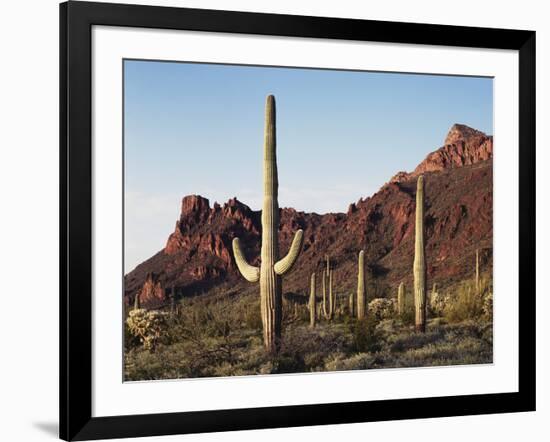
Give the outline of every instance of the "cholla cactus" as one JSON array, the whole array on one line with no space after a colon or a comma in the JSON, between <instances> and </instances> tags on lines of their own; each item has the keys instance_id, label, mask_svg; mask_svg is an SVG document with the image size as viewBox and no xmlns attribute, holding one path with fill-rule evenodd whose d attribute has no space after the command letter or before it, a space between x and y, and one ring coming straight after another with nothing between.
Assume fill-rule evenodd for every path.
<instances>
[{"instance_id":1,"label":"cholla cactus","mask_svg":"<svg viewBox=\"0 0 550 442\"><path fill-rule=\"evenodd\" d=\"M248 264L241 249L238 237L233 239L233 250L237 266L244 278L251 282L260 282L260 299L263 330L264 345L269 352L274 353L278 351L280 344L282 320L282 296L281 277L289 272L296 261L302 249L303 231L299 229L296 233L288 253L285 257L279 260L278 239L279 216L278 195L278 184L276 154L276 116L275 99L273 95L269 95L266 100L265 121L263 183L264 192L263 205L261 218L262 228L261 263L260 268Z\"/></svg>"},{"instance_id":2,"label":"cholla cactus","mask_svg":"<svg viewBox=\"0 0 550 442\"><path fill-rule=\"evenodd\" d=\"M403 315L405 311L405 287L403 282L401 282L398 289L397 303L398 309L398 313L399 315Z\"/></svg>"},{"instance_id":3,"label":"cholla cactus","mask_svg":"<svg viewBox=\"0 0 550 442\"><path fill-rule=\"evenodd\" d=\"M312 273L310 280L310 290L309 305L310 323L310 327L315 327L317 310L316 301L316 288L315 273Z\"/></svg>"},{"instance_id":4,"label":"cholla cactus","mask_svg":"<svg viewBox=\"0 0 550 442\"><path fill-rule=\"evenodd\" d=\"M418 179L417 183L416 202L415 239L415 252L413 268L414 278L415 323L416 330L420 332L425 332L426 326L426 267L424 237L424 180L422 174Z\"/></svg>"},{"instance_id":5,"label":"cholla cactus","mask_svg":"<svg viewBox=\"0 0 550 442\"><path fill-rule=\"evenodd\" d=\"M164 314L156 310L152 310L148 311L143 309L135 309L130 311L126 323L131 334L139 338L140 341L145 349L150 351L154 351L158 342L164 335L166 328L166 319Z\"/></svg>"},{"instance_id":6,"label":"cholla cactus","mask_svg":"<svg viewBox=\"0 0 550 442\"><path fill-rule=\"evenodd\" d=\"M361 319L365 318L366 314L367 305L366 300L365 279L364 270L364 251L360 250L358 258L358 272L357 295L357 318Z\"/></svg>"},{"instance_id":7,"label":"cholla cactus","mask_svg":"<svg viewBox=\"0 0 550 442\"><path fill-rule=\"evenodd\" d=\"M433 314L437 316L442 316L447 307L449 303L449 296L444 294L440 291L433 293L430 299L430 308Z\"/></svg>"},{"instance_id":8,"label":"cholla cactus","mask_svg":"<svg viewBox=\"0 0 550 442\"><path fill-rule=\"evenodd\" d=\"M394 303L390 299L382 298L376 298L368 303L368 310L369 314L379 320L385 319L389 319L393 318L395 311Z\"/></svg>"}]
</instances>

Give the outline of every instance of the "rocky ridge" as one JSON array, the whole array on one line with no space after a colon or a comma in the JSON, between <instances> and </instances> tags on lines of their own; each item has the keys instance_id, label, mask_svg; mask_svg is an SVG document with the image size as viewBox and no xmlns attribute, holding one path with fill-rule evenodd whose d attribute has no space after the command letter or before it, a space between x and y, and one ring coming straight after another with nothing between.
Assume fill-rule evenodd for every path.
<instances>
[{"instance_id":1,"label":"rocky ridge","mask_svg":"<svg viewBox=\"0 0 550 442\"><path fill-rule=\"evenodd\" d=\"M303 252L291 274L285 279L284 292L307 293L310 272L321 270L325 254L330 255L333 265L337 290L347 292L354 289L357 254L360 249L365 249L370 296L390 296L401 280L410 287L412 283L412 265L414 234L414 216L416 176L425 174L428 283L437 281L440 288L472 275L476 247L482 249L482 267L488 272L492 268L492 168L493 138L465 125L455 124L448 133L443 146L428 155L411 173L399 172L375 194L351 204L346 213L317 214L300 212L292 208L281 208L279 238L281 254L286 254L296 228L304 229ZM172 286L183 296L203 295L220 288L239 294L258 289L240 278L233 260L231 241L236 236L240 237L250 263L259 264L261 233L260 211L254 211L234 197L222 205L215 203L211 206L209 200L199 195L189 195L182 199L180 216L164 248L125 276L125 298L128 305L139 292L141 302L153 306L165 303Z\"/></svg>"}]
</instances>

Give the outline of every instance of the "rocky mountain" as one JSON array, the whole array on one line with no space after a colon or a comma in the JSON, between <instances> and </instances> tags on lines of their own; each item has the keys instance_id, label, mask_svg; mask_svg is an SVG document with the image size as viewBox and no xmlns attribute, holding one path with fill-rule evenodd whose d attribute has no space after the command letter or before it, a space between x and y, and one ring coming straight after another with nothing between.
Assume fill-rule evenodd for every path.
<instances>
[{"instance_id":1,"label":"rocky mountain","mask_svg":"<svg viewBox=\"0 0 550 442\"><path fill-rule=\"evenodd\" d=\"M358 250L364 249L368 272L369 296L391 296L401 281L411 288L414 239L414 224L416 177L423 173L425 177L426 218L426 249L428 269L428 284L437 283L439 287L446 287L473 275L476 248L481 249L482 271L490 272L492 268L492 205L492 164L493 138L465 125L455 124L450 130L442 147L431 153L411 173L399 172L375 194L350 205L346 213L317 214L300 212L292 208L281 208L279 238L281 255L286 254L294 233L299 228L304 229L304 244L302 254L293 270L283 283L283 292L307 293L311 271L321 271L325 255L329 255L333 266L336 292L348 292L355 289ZM180 217L164 248L125 276L125 301L130 305L138 292L143 303L153 306L165 303L174 289L178 297L205 295L219 290L236 294L258 290L256 285L248 283L237 273L230 242L236 236L240 237L250 263L259 264L261 237L260 211L254 211L234 197L222 206L198 195L183 197Z\"/></svg>"}]
</instances>

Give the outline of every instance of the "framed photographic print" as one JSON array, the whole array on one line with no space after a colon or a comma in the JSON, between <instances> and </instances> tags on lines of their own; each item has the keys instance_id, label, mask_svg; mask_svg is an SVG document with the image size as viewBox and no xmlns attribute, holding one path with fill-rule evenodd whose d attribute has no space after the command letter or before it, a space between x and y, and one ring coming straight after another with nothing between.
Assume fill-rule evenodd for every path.
<instances>
[{"instance_id":1,"label":"framed photographic print","mask_svg":"<svg viewBox=\"0 0 550 442\"><path fill-rule=\"evenodd\" d=\"M527 31L67 1L60 6L61 261L60 326L60 438L77 440L343 423L535 410L535 32Z\"/></svg>"}]
</instances>

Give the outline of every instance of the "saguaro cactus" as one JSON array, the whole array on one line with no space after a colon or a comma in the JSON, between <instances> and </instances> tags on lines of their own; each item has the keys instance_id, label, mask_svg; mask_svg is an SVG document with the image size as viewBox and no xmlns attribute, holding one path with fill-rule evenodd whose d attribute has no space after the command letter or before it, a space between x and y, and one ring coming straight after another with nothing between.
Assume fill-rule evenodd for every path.
<instances>
[{"instance_id":1,"label":"saguaro cactus","mask_svg":"<svg viewBox=\"0 0 550 442\"><path fill-rule=\"evenodd\" d=\"M330 267L330 259L328 254L325 255L326 259L326 269L323 270L322 279L322 286L323 302L322 306L325 319L329 320L333 319L335 313L336 307L336 300L332 290L332 285L333 271ZM327 295L327 286L328 288L328 298Z\"/></svg>"},{"instance_id":2,"label":"saguaro cactus","mask_svg":"<svg viewBox=\"0 0 550 442\"><path fill-rule=\"evenodd\" d=\"M310 323L310 327L315 327L316 319L317 308L316 303L316 288L315 273L312 273L310 281L310 290L309 305Z\"/></svg>"},{"instance_id":3,"label":"saguaro cactus","mask_svg":"<svg viewBox=\"0 0 550 442\"><path fill-rule=\"evenodd\" d=\"M405 283L401 282L398 289L397 301L398 313L399 315L403 315L405 311L405 289L404 284Z\"/></svg>"},{"instance_id":4,"label":"saguaro cactus","mask_svg":"<svg viewBox=\"0 0 550 442\"><path fill-rule=\"evenodd\" d=\"M354 317L355 315L355 299L353 291L349 296L349 315L350 317Z\"/></svg>"},{"instance_id":5,"label":"saguaro cactus","mask_svg":"<svg viewBox=\"0 0 550 442\"><path fill-rule=\"evenodd\" d=\"M325 268L322 273L322 309L323 315L326 319L328 318L327 297L326 291L327 287L327 276Z\"/></svg>"},{"instance_id":6,"label":"saguaro cactus","mask_svg":"<svg viewBox=\"0 0 550 442\"><path fill-rule=\"evenodd\" d=\"M336 297L334 292L333 294L333 272L332 268L329 272L328 276L329 296L329 313L328 317L330 321L334 318L336 307Z\"/></svg>"},{"instance_id":7,"label":"saguaro cactus","mask_svg":"<svg viewBox=\"0 0 550 442\"><path fill-rule=\"evenodd\" d=\"M425 332L426 324L426 267L424 237L424 179L422 175L418 179L417 183L416 204L415 235L415 252L413 268L414 278L415 323L416 330L420 332Z\"/></svg>"},{"instance_id":8,"label":"saguaro cactus","mask_svg":"<svg viewBox=\"0 0 550 442\"><path fill-rule=\"evenodd\" d=\"M134 299L134 310L140 309L140 300L139 298L140 292L137 292Z\"/></svg>"},{"instance_id":9,"label":"saguaro cactus","mask_svg":"<svg viewBox=\"0 0 550 442\"><path fill-rule=\"evenodd\" d=\"M233 238L233 248L236 264L243 277L250 282L260 282L260 298L264 345L269 352L278 352L281 334L282 314L282 296L281 277L289 272L296 261L301 251L303 238L303 230L297 230L287 255L279 261L278 238L279 215L278 196L278 183L276 153L276 114L275 99L273 95L269 95L266 100L264 143L263 182L264 198L261 218L262 228L261 263L259 268L248 264L241 249L239 238Z\"/></svg>"},{"instance_id":10,"label":"saguaro cactus","mask_svg":"<svg viewBox=\"0 0 550 442\"><path fill-rule=\"evenodd\" d=\"M475 278L476 294L479 295L480 293L480 280L479 261L479 249L476 249L476 261L475 274Z\"/></svg>"},{"instance_id":11,"label":"saguaro cactus","mask_svg":"<svg viewBox=\"0 0 550 442\"><path fill-rule=\"evenodd\" d=\"M365 318L366 314L366 299L365 286L364 263L364 250L360 250L358 258L358 272L357 295L357 318L361 319Z\"/></svg>"}]
</instances>

